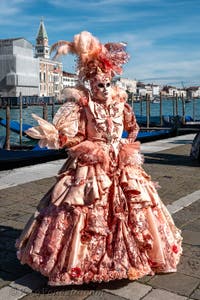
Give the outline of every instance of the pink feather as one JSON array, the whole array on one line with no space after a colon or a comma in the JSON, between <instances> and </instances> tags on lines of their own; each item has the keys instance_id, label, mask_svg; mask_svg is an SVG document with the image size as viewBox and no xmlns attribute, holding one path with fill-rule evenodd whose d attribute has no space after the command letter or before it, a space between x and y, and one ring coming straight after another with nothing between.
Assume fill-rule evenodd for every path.
<instances>
[{"instance_id":1,"label":"pink feather","mask_svg":"<svg viewBox=\"0 0 200 300\"><path fill-rule=\"evenodd\" d=\"M56 52L53 58L54 59L55 59L62 55L67 55L69 53L73 54L77 52L75 51L74 47L74 44L72 42L64 41L60 41L56 43L51 46L50 54L51 53L55 51L56 51Z\"/></svg>"}]
</instances>

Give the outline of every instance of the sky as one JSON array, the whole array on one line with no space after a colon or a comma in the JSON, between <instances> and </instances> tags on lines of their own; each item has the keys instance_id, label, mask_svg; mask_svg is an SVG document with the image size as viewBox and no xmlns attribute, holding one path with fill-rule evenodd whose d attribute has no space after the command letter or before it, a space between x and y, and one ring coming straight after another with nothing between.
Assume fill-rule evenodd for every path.
<instances>
[{"instance_id":1,"label":"sky","mask_svg":"<svg viewBox=\"0 0 200 300\"><path fill-rule=\"evenodd\" d=\"M8 0L0 0L0 39L23 37L29 41L34 45L38 30L41 18L43 18L50 45L60 40L72 41L74 35L85 30L90 32L99 39L102 43L123 41L127 43L127 50L130 55L130 60L124 67L123 77L154 84L181 86L187 87L189 86L200 85L200 0ZM71 72L75 72L75 57L70 55L61 59L63 63L65 71Z\"/></svg>"}]
</instances>

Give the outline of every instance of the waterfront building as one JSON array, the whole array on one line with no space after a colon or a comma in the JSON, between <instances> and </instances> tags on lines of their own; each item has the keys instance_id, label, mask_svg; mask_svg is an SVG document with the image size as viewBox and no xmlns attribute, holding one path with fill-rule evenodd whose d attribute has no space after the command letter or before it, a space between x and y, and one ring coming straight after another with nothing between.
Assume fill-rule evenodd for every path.
<instances>
[{"instance_id":1,"label":"waterfront building","mask_svg":"<svg viewBox=\"0 0 200 300\"><path fill-rule=\"evenodd\" d=\"M37 96L39 92L39 58L34 58L33 51L33 46L30 42L23 38L19 37L20 38L2 39L0 41L0 97L18 97L21 92L23 96Z\"/></svg>"},{"instance_id":2,"label":"waterfront building","mask_svg":"<svg viewBox=\"0 0 200 300\"><path fill-rule=\"evenodd\" d=\"M40 68L39 73L40 83L39 96L49 97L53 97L55 96L58 100L60 99L60 95L63 88L62 76L63 72L63 67L62 62L53 60L50 57L50 47L48 41L48 37L43 20L41 20L39 27L39 28L36 39L35 52L35 57L39 59L39 66Z\"/></svg>"},{"instance_id":3,"label":"waterfront building","mask_svg":"<svg viewBox=\"0 0 200 300\"><path fill-rule=\"evenodd\" d=\"M137 82L137 86L136 91L137 96L141 97L145 97L146 95L146 89L145 84L141 82Z\"/></svg>"},{"instance_id":4,"label":"waterfront building","mask_svg":"<svg viewBox=\"0 0 200 300\"><path fill-rule=\"evenodd\" d=\"M159 96L160 95L160 91L161 89L159 85L156 85L152 84L152 95L155 96Z\"/></svg>"},{"instance_id":5,"label":"waterfront building","mask_svg":"<svg viewBox=\"0 0 200 300\"><path fill-rule=\"evenodd\" d=\"M176 96L177 93L178 95L178 91L176 87L170 86L164 86L161 92L163 96L172 97Z\"/></svg>"},{"instance_id":6,"label":"waterfront building","mask_svg":"<svg viewBox=\"0 0 200 300\"><path fill-rule=\"evenodd\" d=\"M145 84L146 95L148 95L150 99L153 99L153 93L152 84Z\"/></svg>"},{"instance_id":7,"label":"waterfront building","mask_svg":"<svg viewBox=\"0 0 200 300\"><path fill-rule=\"evenodd\" d=\"M187 97L190 98L200 98L200 86L195 86L187 88Z\"/></svg>"},{"instance_id":8,"label":"waterfront building","mask_svg":"<svg viewBox=\"0 0 200 300\"><path fill-rule=\"evenodd\" d=\"M186 90L184 89L177 89L177 93L178 97L181 97L186 98L187 94Z\"/></svg>"},{"instance_id":9,"label":"waterfront building","mask_svg":"<svg viewBox=\"0 0 200 300\"><path fill-rule=\"evenodd\" d=\"M63 88L68 87L72 87L76 86L76 85L78 81L78 76L75 74L64 71L63 70L62 82L63 84Z\"/></svg>"},{"instance_id":10,"label":"waterfront building","mask_svg":"<svg viewBox=\"0 0 200 300\"><path fill-rule=\"evenodd\" d=\"M136 88L137 82L136 80L120 77L116 77L114 80L115 84L122 88L130 93L136 94Z\"/></svg>"}]
</instances>

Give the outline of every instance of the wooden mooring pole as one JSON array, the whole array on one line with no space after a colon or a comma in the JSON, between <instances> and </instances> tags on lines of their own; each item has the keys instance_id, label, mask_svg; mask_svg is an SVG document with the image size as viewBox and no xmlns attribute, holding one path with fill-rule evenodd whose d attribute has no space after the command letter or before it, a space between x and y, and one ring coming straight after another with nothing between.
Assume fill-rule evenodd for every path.
<instances>
[{"instance_id":1,"label":"wooden mooring pole","mask_svg":"<svg viewBox=\"0 0 200 300\"><path fill-rule=\"evenodd\" d=\"M142 96L140 96L140 116L144 115L143 114L143 110L142 101Z\"/></svg>"},{"instance_id":2,"label":"wooden mooring pole","mask_svg":"<svg viewBox=\"0 0 200 300\"><path fill-rule=\"evenodd\" d=\"M146 124L147 128L149 128L150 122L150 95L146 94Z\"/></svg>"},{"instance_id":3,"label":"wooden mooring pole","mask_svg":"<svg viewBox=\"0 0 200 300\"><path fill-rule=\"evenodd\" d=\"M193 97L193 121L195 121L195 114L196 104L195 106L196 102L195 104L195 99Z\"/></svg>"},{"instance_id":4,"label":"wooden mooring pole","mask_svg":"<svg viewBox=\"0 0 200 300\"><path fill-rule=\"evenodd\" d=\"M162 111L162 95L160 91L160 125L162 128L163 124Z\"/></svg>"},{"instance_id":5,"label":"wooden mooring pole","mask_svg":"<svg viewBox=\"0 0 200 300\"><path fill-rule=\"evenodd\" d=\"M185 123L185 99L183 93L181 98L182 102L182 121L184 125Z\"/></svg>"},{"instance_id":6,"label":"wooden mooring pole","mask_svg":"<svg viewBox=\"0 0 200 300\"><path fill-rule=\"evenodd\" d=\"M23 100L22 98L22 94L20 91L19 100L19 104L20 108L19 115L20 120L19 121L20 125L20 129L19 138L20 146L22 146L22 121L23 123L22 114L22 108L23 110L22 105L23 105L22 100Z\"/></svg>"},{"instance_id":7,"label":"wooden mooring pole","mask_svg":"<svg viewBox=\"0 0 200 300\"><path fill-rule=\"evenodd\" d=\"M54 118L55 112L55 97L53 97L52 102L52 120Z\"/></svg>"},{"instance_id":8,"label":"wooden mooring pole","mask_svg":"<svg viewBox=\"0 0 200 300\"><path fill-rule=\"evenodd\" d=\"M175 100L174 96L170 99L172 99L172 103L173 113L173 118L175 115Z\"/></svg>"},{"instance_id":9,"label":"wooden mooring pole","mask_svg":"<svg viewBox=\"0 0 200 300\"><path fill-rule=\"evenodd\" d=\"M5 146L6 150L10 150L10 107L9 103L7 103L6 108L6 142Z\"/></svg>"},{"instance_id":10,"label":"wooden mooring pole","mask_svg":"<svg viewBox=\"0 0 200 300\"><path fill-rule=\"evenodd\" d=\"M176 94L175 103L175 115L178 116L178 94Z\"/></svg>"},{"instance_id":11,"label":"wooden mooring pole","mask_svg":"<svg viewBox=\"0 0 200 300\"><path fill-rule=\"evenodd\" d=\"M47 103L44 103L43 108L43 118L44 120L48 120L48 108Z\"/></svg>"}]
</instances>

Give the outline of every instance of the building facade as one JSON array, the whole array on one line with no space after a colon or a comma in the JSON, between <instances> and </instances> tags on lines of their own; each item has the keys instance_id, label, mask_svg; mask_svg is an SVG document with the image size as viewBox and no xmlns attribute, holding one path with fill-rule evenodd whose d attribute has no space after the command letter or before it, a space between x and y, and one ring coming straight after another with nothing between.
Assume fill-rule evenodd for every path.
<instances>
[{"instance_id":1,"label":"building facade","mask_svg":"<svg viewBox=\"0 0 200 300\"><path fill-rule=\"evenodd\" d=\"M76 86L76 85L78 82L78 76L75 74L64 71L63 72L62 80L63 84L63 88L68 87L72 87Z\"/></svg>"},{"instance_id":2,"label":"building facade","mask_svg":"<svg viewBox=\"0 0 200 300\"><path fill-rule=\"evenodd\" d=\"M159 96L160 95L160 91L161 89L159 85L156 85L152 84L152 95L155 96Z\"/></svg>"},{"instance_id":3,"label":"building facade","mask_svg":"<svg viewBox=\"0 0 200 300\"><path fill-rule=\"evenodd\" d=\"M21 92L23 96L37 96L39 92L39 59L33 57L33 48L32 44L23 38L15 38L11 39L6 39L0 40L0 97L18 97Z\"/></svg>"},{"instance_id":4,"label":"building facade","mask_svg":"<svg viewBox=\"0 0 200 300\"><path fill-rule=\"evenodd\" d=\"M200 86L192 86L194 87L189 87L187 90L187 97L190 98L200 98Z\"/></svg>"},{"instance_id":5,"label":"building facade","mask_svg":"<svg viewBox=\"0 0 200 300\"><path fill-rule=\"evenodd\" d=\"M137 96L141 97L145 97L147 93L146 89L145 84L141 82L137 82L137 87L136 92Z\"/></svg>"},{"instance_id":6,"label":"building facade","mask_svg":"<svg viewBox=\"0 0 200 300\"><path fill-rule=\"evenodd\" d=\"M136 91L137 87L136 89L137 81L135 80L130 79L126 78L120 77L118 78L116 78L115 81L116 85L120 86L122 88L130 93L136 94Z\"/></svg>"}]
</instances>

